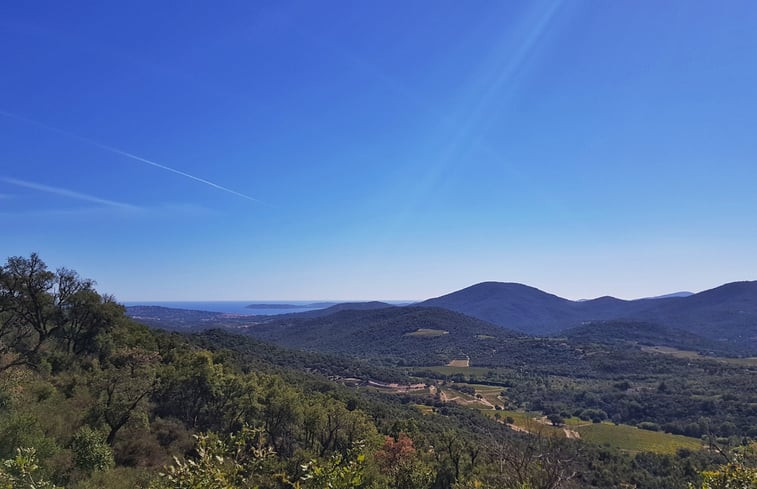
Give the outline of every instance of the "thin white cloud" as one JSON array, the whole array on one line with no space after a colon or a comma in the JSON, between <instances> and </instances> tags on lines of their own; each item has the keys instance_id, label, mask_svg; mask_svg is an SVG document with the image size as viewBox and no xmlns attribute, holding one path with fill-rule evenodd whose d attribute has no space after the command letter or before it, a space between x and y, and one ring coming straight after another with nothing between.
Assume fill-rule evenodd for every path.
<instances>
[{"instance_id":1,"label":"thin white cloud","mask_svg":"<svg viewBox=\"0 0 757 489\"><path fill-rule=\"evenodd\" d=\"M202 178L136 155L122 150L112 146L106 145L85 137L45 124L35 120L20 116L10 112L0 109L0 115L37 126L87 143L109 152L173 173L206 185L211 187L254 202L264 204L262 201L240 192L231 189Z\"/></svg>"},{"instance_id":2,"label":"thin white cloud","mask_svg":"<svg viewBox=\"0 0 757 489\"><path fill-rule=\"evenodd\" d=\"M139 207L129 204L101 198L94 196L59 187L55 187L34 182L5 177L0 177L0 182L4 182L8 184L54 195L90 202L106 206L127 210L140 210Z\"/></svg>"},{"instance_id":3,"label":"thin white cloud","mask_svg":"<svg viewBox=\"0 0 757 489\"><path fill-rule=\"evenodd\" d=\"M118 209L110 207L93 206L91 207L73 208L61 209L63 208L47 209L25 210L20 210L4 212L0 212L0 218L6 218L10 219L17 218L65 218L86 217L111 216L113 212L123 212ZM137 214L128 212L123 215L139 215Z\"/></svg>"},{"instance_id":4,"label":"thin white cloud","mask_svg":"<svg viewBox=\"0 0 757 489\"><path fill-rule=\"evenodd\" d=\"M215 211L191 204L164 204L156 206L133 208L116 207L99 205L95 206L64 208L30 209L19 209L12 211L6 211L0 210L0 218L12 219L17 218L91 218L111 218L116 216L120 219L134 218L139 219L173 219L177 218L208 219L218 215Z\"/></svg>"}]
</instances>

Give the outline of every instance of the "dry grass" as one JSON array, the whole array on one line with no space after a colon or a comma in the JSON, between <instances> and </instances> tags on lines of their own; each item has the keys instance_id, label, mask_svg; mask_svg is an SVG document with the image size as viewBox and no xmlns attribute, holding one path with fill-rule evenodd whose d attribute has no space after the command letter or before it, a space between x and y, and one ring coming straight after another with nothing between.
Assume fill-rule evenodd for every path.
<instances>
[{"instance_id":1,"label":"dry grass","mask_svg":"<svg viewBox=\"0 0 757 489\"><path fill-rule=\"evenodd\" d=\"M468 368L470 367L470 363L469 359L454 359L447 364L448 367Z\"/></svg>"},{"instance_id":2,"label":"dry grass","mask_svg":"<svg viewBox=\"0 0 757 489\"><path fill-rule=\"evenodd\" d=\"M403 336L420 337L437 337L449 334L449 332L445 330L433 329L425 328L421 328L413 332L407 333Z\"/></svg>"}]
</instances>

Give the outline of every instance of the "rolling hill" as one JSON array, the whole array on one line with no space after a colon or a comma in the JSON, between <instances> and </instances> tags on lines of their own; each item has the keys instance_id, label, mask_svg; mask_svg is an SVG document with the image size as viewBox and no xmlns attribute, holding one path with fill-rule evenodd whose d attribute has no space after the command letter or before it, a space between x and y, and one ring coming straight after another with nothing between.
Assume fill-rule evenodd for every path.
<instances>
[{"instance_id":1,"label":"rolling hill","mask_svg":"<svg viewBox=\"0 0 757 489\"><path fill-rule=\"evenodd\" d=\"M750 350L735 342L719 342L682 330L648 322L636 322L612 320L610 321L592 321L576 327L561 331L559 335L575 343L600 343L610 345L624 345L659 346L718 355L734 355L749 354Z\"/></svg>"},{"instance_id":2,"label":"rolling hill","mask_svg":"<svg viewBox=\"0 0 757 489\"><path fill-rule=\"evenodd\" d=\"M757 282L735 282L692 295L676 294L672 296L634 300L623 300L611 297L601 297L593 300L575 301L562 298L522 284L512 283L485 282L439 297L422 302L417 306L426 307L440 307L475 317L503 327L536 335L552 334L590 322L616 320L651 323L683 331L714 341L745 344L752 351L757 348Z\"/></svg>"},{"instance_id":3,"label":"rolling hill","mask_svg":"<svg viewBox=\"0 0 757 489\"><path fill-rule=\"evenodd\" d=\"M356 311L365 311L398 307L388 303L377 301L370 301L368 302L349 302L336 304L325 308L308 311L292 313L282 314L274 316L275 319L292 319L296 318L303 319L323 317L331 315L338 312L355 310Z\"/></svg>"},{"instance_id":4,"label":"rolling hill","mask_svg":"<svg viewBox=\"0 0 757 489\"><path fill-rule=\"evenodd\" d=\"M434 364L445 363L451 359L463 357L488 346L482 338L503 339L519 336L495 325L445 309L412 307L388 307L369 310L342 310L327 316L310 318L299 316L280 319L248 327L245 332L255 337L287 347L324 352L401 359L406 362L415 360L420 364Z\"/></svg>"}]
</instances>

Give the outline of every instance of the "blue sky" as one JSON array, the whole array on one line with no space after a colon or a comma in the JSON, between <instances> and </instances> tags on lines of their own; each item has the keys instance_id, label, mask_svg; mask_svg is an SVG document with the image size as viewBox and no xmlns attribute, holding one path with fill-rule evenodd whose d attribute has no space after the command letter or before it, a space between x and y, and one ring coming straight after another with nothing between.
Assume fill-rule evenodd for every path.
<instances>
[{"instance_id":1,"label":"blue sky","mask_svg":"<svg viewBox=\"0 0 757 489\"><path fill-rule=\"evenodd\" d=\"M5 2L0 8L0 252L3 257L39 252L48 265L73 267L122 300L368 299L421 299L487 280L520 281L573 299L610 294L627 298L684 290L702 290L730 281L757 278L757 5L750 1L585 2L581 1L389 2Z\"/></svg>"}]
</instances>

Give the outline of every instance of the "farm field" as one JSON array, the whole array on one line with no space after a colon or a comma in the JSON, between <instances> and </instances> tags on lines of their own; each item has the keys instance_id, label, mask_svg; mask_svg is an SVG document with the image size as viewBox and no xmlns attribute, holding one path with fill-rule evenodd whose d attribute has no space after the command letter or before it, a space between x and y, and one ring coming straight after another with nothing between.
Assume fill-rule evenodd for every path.
<instances>
[{"instance_id":1,"label":"farm field","mask_svg":"<svg viewBox=\"0 0 757 489\"><path fill-rule=\"evenodd\" d=\"M516 429L527 431L537 431L565 436L565 429L578 433L581 439L591 443L608 446L633 453L637 452L646 451L664 454L674 454L679 449L698 450L704 448L700 439L667 433L650 431L627 425L616 425L610 422L596 423L587 422L576 418L571 418L565 421L565 427L555 427L538 420L542 414L508 410L494 411L481 411L486 415L494 417L499 413L499 419L504 420L508 417L513 418Z\"/></svg>"},{"instance_id":2,"label":"farm field","mask_svg":"<svg viewBox=\"0 0 757 489\"><path fill-rule=\"evenodd\" d=\"M757 357L745 357L741 358L731 357L718 357L703 355L697 352L677 349L675 348L659 346L655 346L651 347L641 347L642 351L653 353L657 353L669 355L679 358L688 359L705 360L709 360L722 362L740 366L751 367L757 366Z\"/></svg>"},{"instance_id":3,"label":"farm field","mask_svg":"<svg viewBox=\"0 0 757 489\"><path fill-rule=\"evenodd\" d=\"M703 447L700 439L662 432L650 431L627 425L617 425L611 422L593 423L575 417L565 419L563 426L552 426L541 413L500 409L507 404L500 397L502 387L468 383L456 383L443 388L443 399L447 402L456 402L481 411L484 415L496 418L503 422L509 417L513 420L514 429L523 431L548 433L575 438L580 438L588 442L612 447L629 452L651 451L656 453L673 454L679 449L699 450ZM475 389L476 395L480 395L483 400L457 390L455 386ZM500 410L495 410L492 406L499 406Z\"/></svg>"},{"instance_id":4,"label":"farm field","mask_svg":"<svg viewBox=\"0 0 757 489\"><path fill-rule=\"evenodd\" d=\"M424 372L422 371L432 372L443 375L451 375L462 374L471 377L482 377L486 375L486 373L493 369L486 367L474 367L466 366L468 367L447 365L445 366L439 366L417 367L413 369L414 373Z\"/></svg>"},{"instance_id":5,"label":"farm field","mask_svg":"<svg viewBox=\"0 0 757 489\"><path fill-rule=\"evenodd\" d=\"M632 452L646 451L659 453L672 454L682 448L696 450L704 448L700 439L667 433L650 431L627 425L616 425L608 422L584 424L573 428L580 434L582 439L593 443L612 446L624 450Z\"/></svg>"}]
</instances>

